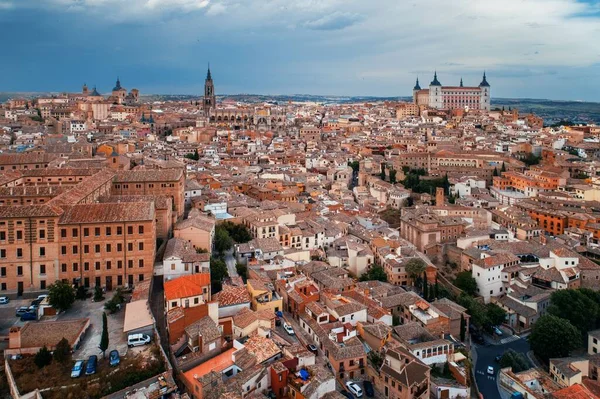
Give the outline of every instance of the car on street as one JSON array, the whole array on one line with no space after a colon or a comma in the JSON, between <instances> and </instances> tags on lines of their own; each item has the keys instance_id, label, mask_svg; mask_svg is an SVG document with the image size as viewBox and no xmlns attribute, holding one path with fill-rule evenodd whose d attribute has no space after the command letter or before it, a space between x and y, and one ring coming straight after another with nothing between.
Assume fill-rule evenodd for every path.
<instances>
[{"instance_id":1,"label":"car on street","mask_svg":"<svg viewBox=\"0 0 600 399\"><path fill-rule=\"evenodd\" d=\"M42 294L38 296L37 299L38 300L41 302L47 298L48 296L48 294Z\"/></svg>"},{"instance_id":2,"label":"car on street","mask_svg":"<svg viewBox=\"0 0 600 399\"><path fill-rule=\"evenodd\" d=\"M43 300L37 299L31 301L30 306L39 306L39 305L42 301Z\"/></svg>"},{"instance_id":3,"label":"car on street","mask_svg":"<svg viewBox=\"0 0 600 399\"><path fill-rule=\"evenodd\" d=\"M4 296L0 296L0 304L8 304L10 301L8 297Z\"/></svg>"},{"instance_id":4,"label":"car on street","mask_svg":"<svg viewBox=\"0 0 600 399\"><path fill-rule=\"evenodd\" d=\"M363 396L362 388L355 382L353 381L347 381L345 385L348 390L358 398Z\"/></svg>"},{"instance_id":5,"label":"car on street","mask_svg":"<svg viewBox=\"0 0 600 399\"><path fill-rule=\"evenodd\" d=\"M492 366L488 366L487 369L487 374L492 375L494 375L494 367Z\"/></svg>"},{"instance_id":6,"label":"car on street","mask_svg":"<svg viewBox=\"0 0 600 399\"><path fill-rule=\"evenodd\" d=\"M363 384L363 388L366 396L369 397L373 397L374 395L374 389L373 384L369 381L364 381Z\"/></svg>"},{"instance_id":7,"label":"car on street","mask_svg":"<svg viewBox=\"0 0 600 399\"><path fill-rule=\"evenodd\" d=\"M120 359L119 352L116 350L112 350L109 355L109 365L113 367L119 365L120 361Z\"/></svg>"},{"instance_id":8,"label":"car on street","mask_svg":"<svg viewBox=\"0 0 600 399\"><path fill-rule=\"evenodd\" d=\"M342 395L349 399L354 399L351 393L345 390L341 390L340 393Z\"/></svg>"},{"instance_id":9,"label":"car on street","mask_svg":"<svg viewBox=\"0 0 600 399\"><path fill-rule=\"evenodd\" d=\"M71 378L77 378L81 376L83 370L84 362L83 360L79 360L77 361L76 361L71 371Z\"/></svg>"},{"instance_id":10,"label":"car on street","mask_svg":"<svg viewBox=\"0 0 600 399\"><path fill-rule=\"evenodd\" d=\"M311 352L316 355L318 355L318 350L316 346L312 344L308 344L310 345L307 345L307 349Z\"/></svg>"},{"instance_id":11,"label":"car on street","mask_svg":"<svg viewBox=\"0 0 600 399\"><path fill-rule=\"evenodd\" d=\"M87 375L91 375L96 373L97 369L97 355L93 355L89 357L87 361L85 374Z\"/></svg>"},{"instance_id":12,"label":"car on street","mask_svg":"<svg viewBox=\"0 0 600 399\"><path fill-rule=\"evenodd\" d=\"M139 334L130 334L128 337L128 346L131 347L139 346L144 345L150 343L151 339L149 335L145 334L137 333Z\"/></svg>"},{"instance_id":13,"label":"car on street","mask_svg":"<svg viewBox=\"0 0 600 399\"><path fill-rule=\"evenodd\" d=\"M28 307L24 306L20 307L16 310L16 317L21 317L23 314L28 312Z\"/></svg>"},{"instance_id":14,"label":"car on street","mask_svg":"<svg viewBox=\"0 0 600 399\"><path fill-rule=\"evenodd\" d=\"M283 327L288 334L289 335L295 335L295 333L292 327L288 324L284 322Z\"/></svg>"},{"instance_id":15,"label":"car on street","mask_svg":"<svg viewBox=\"0 0 600 399\"><path fill-rule=\"evenodd\" d=\"M28 312L23 313L20 318L21 321L28 321L37 320L37 313L28 311Z\"/></svg>"},{"instance_id":16,"label":"car on street","mask_svg":"<svg viewBox=\"0 0 600 399\"><path fill-rule=\"evenodd\" d=\"M499 336L502 336L503 334L502 330L500 328L496 326L497 327L493 327L494 333Z\"/></svg>"}]
</instances>

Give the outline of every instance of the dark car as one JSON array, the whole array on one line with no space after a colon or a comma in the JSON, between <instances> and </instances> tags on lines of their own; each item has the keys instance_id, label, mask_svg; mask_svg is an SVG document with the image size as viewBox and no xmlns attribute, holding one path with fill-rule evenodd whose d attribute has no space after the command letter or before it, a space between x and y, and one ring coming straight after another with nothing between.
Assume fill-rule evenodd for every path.
<instances>
[{"instance_id":1,"label":"dark car","mask_svg":"<svg viewBox=\"0 0 600 399\"><path fill-rule=\"evenodd\" d=\"M345 390L341 390L340 393L341 394L347 398L350 399L354 399L354 396L353 398L352 394Z\"/></svg>"},{"instance_id":2,"label":"dark car","mask_svg":"<svg viewBox=\"0 0 600 399\"><path fill-rule=\"evenodd\" d=\"M109 355L109 365L112 366L117 366L120 362L120 358L119 354L117 350L112 350Z\"/></svg>"},{"instance_id":3,"label":"dark car","mask_svg":"<svg viewBox=\"0 0 600 399\"><path fill-rule=\"evenodd\" d=\"M28 321L37 320L37 314L33 312L26 312L22 314L20 318L21 321Z\"/></svg>"},{"instance_id":4,"label":"dark car","mask_svg":"<svg viewBox=\"0 0 600 399\"><path fill-rule=\"evenodd\" d=\"M307 349L314 354L318 356L318 350L316 346L312 344L308 344L310 345L307 345Z\"/></svg>"},{"instance_id":5,"label":"dark car","mask_svg":"<svg viewBox=\"0 0 600 399\"><path fill-rule=\"evenodd\" d=\"M43 301L40 299L36 299L32 301L31 302L30 306L39 306L39 304Z\"/></svg>"},{"instance_id":6,"label":"dark car","mask_svg":"<svg viewBox=\"0 0 600 399\"><path fill-rule=\"evenodd\" d=\"M367 397L373 397L374 395L374 389L373 384L369 381L364 381L363 384L363 388L365 393Z\"/></svg>"},{"instance_id":7,"label":"dark car","mask_svg":"<svg viewBox=\"0 0 600 399\"><path fill-rule=\"evenodd\" d=\"M16 311L16 317L20 317L24 314L28 312L28 307L22 306L23 307L19 307Z\"/></svg>"},{"instance_id":8,"label":"dark car","mask_svg":"<svg viewBox=\"0 0 600 399\"><path fill-rule=\"evenodd\" d=\"M96 373L97 367L97 355L93 355L89 357L87 361L85 374L87 375L91 375Z\"/></svg>"}]
</instances>

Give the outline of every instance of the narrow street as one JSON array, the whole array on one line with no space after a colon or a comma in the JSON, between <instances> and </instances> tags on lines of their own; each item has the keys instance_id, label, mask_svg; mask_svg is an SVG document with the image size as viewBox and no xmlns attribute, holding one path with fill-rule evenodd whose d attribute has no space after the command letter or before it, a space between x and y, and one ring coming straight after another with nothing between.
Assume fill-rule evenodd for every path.
<instances>
[{"instance_id":1,"label":"narrow street","mask_svg":"<svg viewBox=\"0 0 600 399\"><path fill-rule=\"evenodd\" d=\"M233 249L230 250L225 252L225 262L227 266L228 272L230 277L234 277L238 276L238 274L236 268L236 261L234 256L233 255Z\"/></svg>"},{"instance_id":2,"label":"narrow street","mask_svg":"<svg viewBox=\"0 0 600 399\"><path fill-rule=\"evenodd\" d=\"M169 349L166 327L164 307L164 295L163 276L154 276L152 284L152 292L150 298L150 304L152 313L156 321L156 325L158 330L161 341L161 345L166 353L169 354L170 347Z\"/></svg>"}]
</instances>

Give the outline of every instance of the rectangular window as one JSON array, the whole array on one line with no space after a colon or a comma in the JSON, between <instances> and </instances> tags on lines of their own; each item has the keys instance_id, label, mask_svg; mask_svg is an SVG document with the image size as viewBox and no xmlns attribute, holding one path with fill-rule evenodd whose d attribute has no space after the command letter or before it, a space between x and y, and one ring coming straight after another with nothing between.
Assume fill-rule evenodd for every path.
<instances>
[{"instance_id":1,"label":"rectangular window","mask_svg":"<svg viewBox=\"0 0 600 399\"><path fill-rule=\"evenodd\" d=\"M145 243L142 242L138 243L138 249L139 251L143 251L144 249L144 244Z\"/></svg>"},{"instance_id":2,"label":"rectangular window","mask_svg":"<svg viewBox=\"0 0 600 399\"><path fill-rule=\"evenodd\" d=\"M138 233L140 234L144 234L144 226L139 226L138 229Z\"/></svg>"},{"instance_id":3,"label":"rectangular window","mask_svg":"<svg viewBox=\"0 0 600 399\"><path fill-rule=\"evenodd\" d=\"M106 252L111 252L111 244L106 244Z\"/></svg>"},{"instance_id":4,"label":"rectangular window","mask_svg":"<svg viewBox=\"0 0 600 399\"><path fill-rule=\"evenodd\" d=\"M40 239L44 239L46 238L46 234L44 233L47 232L43 229L40 229L39 232L39 237Z\"/></svg>"},{"instance_id":5,"label":"rectangular window","mask_svg":"<svg viewBox=\"0 0 600 399\"><path fill-rule=\"evenodd\" d=\"M67 230L65 229L61 229L61 238L66 238L67 236Z\"/></svg>"},{"instance_id":6,"label":"rectangular window","mask_svg":"<svg viewBox=\"0 0 600 399\"><path fill-rule=\"evenodd\" d=\"M127 229L127 234L132 235L133 233L133 226L128 226Z\"/></svg>"},{"instance_id":7,"label":"rectangular window","mask_svg":"<svg viewBox=\"0 0 600 399\"><path fill-rule=\"evenodd\" d=\"M40 270L40 273L41 275L45 275L46 273L46 269L45 265L41 265L39 266Z\"/></svg>"},{"instance_id":8,"label":"rectangular window","mask_svg":"<svg viewBox=\"0 0 600 399\"><path fill-rule=\"evenodd\" d=\"M23 267L21 266L17 266L17 276L23 276Z\"/></svg>"},{"instance_id":9,"label":"rectangular window","mask_svg":"<svg viewBox=\"0 0 600 399\"><path fill-rule=\"evenodd\" d=\"M23 256L23 252L22 248L17 248L16 253L17 258L22 258Z\"/></svg>"},{"instance_id":10,"label":"rectangular window","mask_svg":"<svg viewBox=\"0 0 600 399\"><path fill-rule=\"evenodd\" d=\"M1 267L0 270L0 277L6 277L6 267Z\"/></svg>"},{"instance_id":11,"label":"rectangular window","mask_svg":"<svg viewBox=\"0 0 600 399\"><path fill-rule=\"evenodd\" d=\"M87 254L89 253L89 245L85 244L87 245L84 245L84 253Z\"/></svg>"},{"instance_id":12,"label":"rectangular window","mask_svg":"<svg viewBox=\"0 0 600 399\"><path fill-rule=\"evenodd\" d=\"M74 245L72 248L72 252L73 254L77 254L78 252L78 246Z\"/></svg>"},{"instance_id":13,"label":"rectangular window","mask_svg":"<svg viewBox=\"0 0 600 399\"><path fill-rule=\"evenodd\" d=\"M133 243L128 243L127 247L128 246L127 250L131 252L132 250L133 252Z\"/></svg>"},{"instance_id":14,"label":"rectangular window","mask_svg":"<svg viewBox=\"0 0 600 399\"><path fill-rule=\"evenodd\" d=\"M139 274L139 278L138 278L140 282L144 280L144 275L143 274Z\"/></svg>"},{"instance_id":15,"label":"rectangular window","mask_svg":"<svg viewBox=\"0 0 600 399\"><path fill-rule=\"evenodd\" d=\"M77 272L78 270L78 264L76 261L74 264L73 262L72 269L73 267L73 272Z\"/></svg>"},{"instance_id":16,"label":"rectangular window","mask_svg":"<svg viewBox=\"0 0 600 399\"><path fill-rule=\"evenodd\" d=\"M120 260L118 260L117 263L117 267L118 269L122 269L123 265L123 262Z\"/></svg>"},{"instance_id":17,"label":"rectangular window","mask_svg":"<svg viewBox=\"0 0 600 399\"><path fill-rule=\"evenodd\" d=\"M6 232L4 231L0 231L0 241L5 241L6 239Z\"/></svg>"},{"instance_id":18,"label":"rectangular window","mask_svg":"<svg viewBox=\"0 0 600 399\"><path fill-rule=\"evenodd\" d=\"M106 227L106 236L111 236L112 233L111 228L112 227Z\"/></svg>"},{"instance_id":19,"label":"rectangular window","mask_svg":"<svg viewBox=\"0 0 600 399\"><path fill-rule=\"evenodd\" d=\"M83 233L84 231L84 237L88 237L89 235L89 228L84 228Z\"/></svg>"},{"instance_id":20,"label":"rectangular window","mask_svg":"<svg viewBox=\"0 0 600 399\"><path fill-rule=\"evenodd\" d=\"M133 260L128 260L128 268L133 268Z\"/></svg>"},{"instance_id":21,"label":"rectangular window","mask_svg":"<svg viewBox=\"0 0 600 399\"><path fill-rule=\"evenodd\" d=\"M95 263L95 270L100 270L100 263L101 262L97 261Z\"/></svg>"},{"instance_id":22,"label":"rectangular window","mask_svg":"<svg viewBox=\"0 0 600 399\"><path fill-rule=\"evenodd\" d=\"M144 266L144 261L143 259L139 259L138 264L140 268L143 268Z\"/></svg>"},{"instance_id":23,"label":"rectangular window","mask_svg":"<svg viewBox=\"0 0 600 399\"><path fill-rule=\"evenodd\" d=\"M61 271L64 273L68 272L67 271L67 264L63 263L62 265L61 263Z\"/></svg>"},{"instance_id":24,"label":"rectangular window","mask_svg":"<svg viewBox=\"0 0 600 399\"><path fill-rule=\"evenodd\" d=\"M95 229L95 236L98 236L96 237L100 236L100 229L101 228L97 227Z\"/></svg>"},{"instance_id":25,"label":"rectangular window","mask_svg":"<svg viewBox=\"0 0 600 399\"><path fill-rule=\"evenodd\" d=\"M101 244L96 244L95 247L95 253L99 253L101 252L100 245Z\"/></svg>"},{"instance_id":26,"label":"rectangular window","mask_svg":"<svg viewBox=\"0 0 600 399\"><path fill-rule=\"evenodd\" d=\"M0 249L0 258L6 258L6 249Z\"/></svg>"},{"instance_id":27,"label":"rectangular window","mask_svg":"<svg viewBox=\"0 0 600 399\"><path fill-rule=\"evenodd\" d=\"M111 261L107 261L106 264L106 269L109 270L111 269L112 265Z\"/></svg>"},{"instance_id":28,"label":"rectangular window","mask_svg":"<svg viewBox=\"0 0 600 399\"><path fill-rule=\"evenodd\" d=\"M23 231L19 230L17 230L16 233L16 239L18 240L22 240L23 238Z\"/></svg>"},{"instance_id":29,"label":"rectangular window","mask_svg":"<svg viewBox=\"0 0 600 399\"><path fill-rule=\"evenodd\" d=\"M39 249L39 253L40 257L42 257L46 255L45 247L40 247Z\"/></svg>"},{"instance_id":30,"label":"rectangular window","mask_svg":"<svg viewBox=\"0 0 600 399\"><path fill-rule=\"evenodd\" d=\"M122 252L122 248L123 248L121 243L118 243L117 246L117 252Z\"/></svg>"},{"instance_id":31,"label":"rectangular window","mask_svg":"<svg viewBox=\"0 0 600 399\"><path fill-rule=\"evenodd\" d=\"M84 271L89 271L89 262L84 262Z\"/></svg>"},{"instance_id":32,"label":"rectangular window","mask_svg":"<svg viewBox=\"0 0 600 399\"><path fill-rule=\"evenodd\" d=\"M72 236L74 237L78 237L78 230L75 228L73 228L72 231Z\"/></svg>"},{"instance_id":33,"label":"rectangular window","mask_svg":"<svg viewBox=\"0 0 600 399\"><path fill-rule=\"evenodd\" d=\"M116 229L116 235L120 236L121 234L122 236L122 227L120 226L119 225Z\"/></svg>"}]
</instances>

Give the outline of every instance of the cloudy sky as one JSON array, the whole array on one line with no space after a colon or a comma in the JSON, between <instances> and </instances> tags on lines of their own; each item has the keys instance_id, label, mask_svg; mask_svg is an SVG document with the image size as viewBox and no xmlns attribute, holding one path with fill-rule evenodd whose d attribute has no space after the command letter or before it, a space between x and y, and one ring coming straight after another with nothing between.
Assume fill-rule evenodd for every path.
<instances>
[{"instance_id":1,"label":"cloudy sky","mask_svg":"<svg viewBox=\"0 0 600 399\"><path fill-rule=\"evenodd\" d=\"M144 93L172 93L193 94L201 92L208 62L211 66L217 93L308 94L396 96L410 95L417 75L423 85L431 81L435 69L442 84L456 86L462 76L466 84L478 85L485 69L494 96L600 101L600 0L142 0L0 0L0 47L2 51L0 74L0 91L45 91L78 90L84 82L104 93L111 89L118 75L125 88L137 87Z\"/></svg>"}]
</instances>

